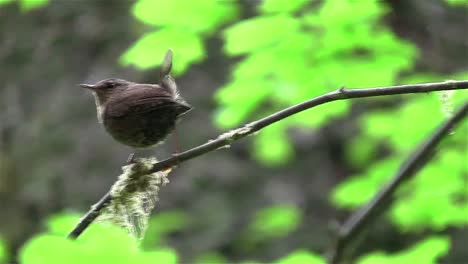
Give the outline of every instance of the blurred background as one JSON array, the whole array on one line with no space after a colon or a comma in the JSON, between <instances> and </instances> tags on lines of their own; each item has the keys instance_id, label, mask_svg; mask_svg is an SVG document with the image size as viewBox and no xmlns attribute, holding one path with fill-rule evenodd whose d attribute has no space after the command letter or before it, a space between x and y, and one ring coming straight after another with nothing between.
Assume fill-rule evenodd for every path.
<instances>
[{"instance_id":1,"label":"blurred background","mask_svg":"<svg viewBox=\"0 0 468 264\"><path fill-rule=\"evenodd\" d=\"M0 0L0 263L62 263L68 258L81 263L107 262L116 251L115 240L99 236L101 243L85 240L93 246L79 249L62 239L82 215L108 191L132 150L114 141L97 122L94 99L90 93L78 87L78 83L93 83L106 78L120 78L143 83L158 83L161 59L168 48L174 51L174 73L183 97L195 108L177 126L177 139L169 137L165 144L139 154L167 158L174 152L176 142L184 150L203 143L226 131L289 106L340 87L359 88L437 81L468 79L468 1L460 0L263 0L178 0L174 1L146 0ZM321 263L323 255L336 238L332 228L370 198L392 176L411 151L462 103L468 99L467 91L360 99L330 103L291 117L231 146L186 162L169 175L170 183L162 189L139 253L130 252L133 263L138 256L140 263ZM367 230L366 236L356 249L351 263L468 263L468 214L467 121L439 146L439 152L416 178L402 187L389 211ZM111 263L128 263L126 257L120 257Z\"/></svg>"}]
</instances>

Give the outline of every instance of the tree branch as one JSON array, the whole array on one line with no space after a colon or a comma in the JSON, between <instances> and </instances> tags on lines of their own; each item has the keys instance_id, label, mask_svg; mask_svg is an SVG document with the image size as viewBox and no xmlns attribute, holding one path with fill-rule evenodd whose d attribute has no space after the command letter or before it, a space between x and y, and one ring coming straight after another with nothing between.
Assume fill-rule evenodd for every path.
<instances>
[{"instance_id":1,"label":"tree branch","mask_svg":"<svg viewBox=\"0 0 468 264\"><path fill-rule=\"evenodd\" d=\"M389 183L378 192L371 201L351 215L342 226L338 229L338 237L334 248L329 259L329 263L334 264L341 263L350 243L356 240L360 233L379 216L381 212L385 211L391 203L392 197L396 190L405 182L415 176L420 169L428 162L433 155L437 146L445 136L447 136L450 132L459 122L465 118L468 112L468 101L449 119L440 126L433 134L430 138L417 148L402 166L395 176L391 179Z\"/></svg>"},{"instance_id":2,"label":"tree branch","mask_svg":"<svg viewBox=\"0 0 468 264\"><path fill-rule=\"evenodd\" d=\"M181 153L177 154L154 165L151 172L157 172L174 166L184 161L192 159L196 157L220 148L249 135L265 127L297 113L322 104L335 101L356 98L374 97L379 96L404 94L415 93L425 93L435 91L468 89L468 81L445 81L445 82L421 84L383 87L362 89L352 89L348 90L343 87L337 90L314 98L290 107L236 129L223 134L214 140L211 140L206 143ZM108 192L80 221L67 237L70 239L76 239L99 215L101 211L113 199Z\"/></svg>"}]
</instances>

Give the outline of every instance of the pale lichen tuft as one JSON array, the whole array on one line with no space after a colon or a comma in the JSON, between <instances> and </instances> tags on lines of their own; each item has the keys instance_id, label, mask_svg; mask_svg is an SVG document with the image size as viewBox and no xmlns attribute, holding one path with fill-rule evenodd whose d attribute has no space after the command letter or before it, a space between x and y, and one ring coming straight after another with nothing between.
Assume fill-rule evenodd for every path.
<instances>
[{"instance_id":1,"label":"pale lichen tuft","mask_svg":"<svg viewBox=\"0 0 468 264\"><path fill-rule=\"evenodd\" d=\"M156 158L152 157L150 158L141 158L135 159L135 163L130 164L122 167L123 172L118 178L117 182L112 186L111 191L112 200L99 217L98 221L110 222L127 230L130 234L138 239L142 239L147 228L149 215L155 206L158 199L158 195L160 188L170 182L167 177L171 169L154 173L150 172L151 168L158 162Z\"/></svg>"}]
</instances>

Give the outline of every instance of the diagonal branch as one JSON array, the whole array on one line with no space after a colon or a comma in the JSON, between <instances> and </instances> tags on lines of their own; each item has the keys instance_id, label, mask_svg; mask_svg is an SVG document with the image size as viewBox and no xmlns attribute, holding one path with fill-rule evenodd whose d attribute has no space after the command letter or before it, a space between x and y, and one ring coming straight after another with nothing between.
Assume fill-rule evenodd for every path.
<instances>
[{"instance_id":1,"label":"diagonal branch","mask_svg":"<svg viewBox=\"0 0 468 264\"><path fill-rule=\"evenodd\" d=\"M237 129L228 132L221 135L217 138L208 142L181 153L177 154L154 165L151 172L157 172L175 166L181 162L186 161L228 145L261 129L272 124L295 114L319 105L335 101L355 98L359 98L416 93L424 93L436 91L468 89L468 80L463 81L448 81L436 83L417 84L361 89L346 89L343 87L335 91L319 96L277 112L259 120L247 124ZM68 236L69 239L76 239L99 215L102 209L106 207L112 199L111 194L107 193L99 202L90 209Z\"/></svg>"},{"instance_id":2,"label":"diagonal branch","mask_svg":"<svg viewBox=\"0 0 468 264\"><path fill-rule=\"evenodd\" d=\"M375 195L373 199L349 217L343 225L339 228L337 241L331 254L329 263L334 264L341 263L349 246L362 232L369 225L383 212L387 209L391 202L393 195L398 188L403 183L415 176L420 169L428 162L434 153L437 146L445 136L447 136L454 127L468 115L468 102L466 102L454 115L440 126L427 141L420 145L402 166L395 176Z\"/></svg>"}]
</instances>

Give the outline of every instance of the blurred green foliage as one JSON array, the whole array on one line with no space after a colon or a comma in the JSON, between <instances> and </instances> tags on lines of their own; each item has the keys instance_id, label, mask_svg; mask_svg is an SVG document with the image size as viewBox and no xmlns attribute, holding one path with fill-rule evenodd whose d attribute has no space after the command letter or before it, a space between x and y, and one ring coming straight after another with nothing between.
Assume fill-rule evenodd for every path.
<instances>
[{"instance_id":1,"label":"blurred green foliage","mask_svg":"<svg viewBox=\"0 0 468 264\"><path fill-rule=\"evenodd\" d=\"M20 261L25 264L46 263L158 263L177 263L177 254L174 250L160 246L151 251L142 251L137 241L122 230L111 226L95 224L90 228L76 241L71 241L64 238L66 234L78 220L77 216L66 214L61 214L50 218L47 224L48 232L34 237L24 245L20 252ZM397 254L371 253L360 258L357 263L362 264L372 263L391 264L416 263L437 263L436 259L447 253L450 246L450 240L445 237L430 237L411 248ZM278 264L319 264L326 263L324 259L315 253L304 250L296 250L274 262ZM269 220L264 217L283 218L296 218L283 216L293 214L289 206L267 208L258 215L254 222L262 220ZM207 252L196 259L194 263L228 263L230 262L217 252ZM176 212L171 212L154 221L163 224L168 224L172 220L186 217ZM1 251L3 247L0 243L0 263L5 260L6 254L5 250ZM248 261L243 263L258 263L256 262ZM278 221L286 223L290 221ZM157 232L150 235L158 235Z\"/></svg>"},{"instance_id":2,"label":"blurred green foliage","mask_svg":"<svg viewBox=\"0 0 468 264\"><path fill-rule=\"evenodd\" d=\"M106 224L93 224L75 242L65 238L67 233L71 230L78 221L78 216L69 214L59 214L51 217L46 223L47 233L38 235L30 239L22 248L19 255L20 262L25 264L54 263L160 263L168 264L178 262L177 253L161 243L157 244L149 242L162 241L162 236L171 231L180 230L186 227L187 215L178 211L170 211L155 216L151 221L150 227L147 231L147 237L155 237L141 243L129 235L122 229ZM270 234L270 238L283 235L298 227L299 209L285 205L268 207L258 213L251 225L252 238L260 233L264 235ZM303 250L297 250L274 262L280 264L299 264L308 263L312 264L325 263L319 255ZM194 263L230 263L219 252L206 252L195 259ZM6 254L3 250L0 242L0 252L5 258ZM143 251L141 247L151 248L151 251ZM268 229L262 226L260 221L264 221ZM157 223L160 228L154 228ZM244 263L258 263L248 261ZM2 259L0 254L0 264Z\"/></svg>"},{"instance_id":3,"label":"blurred green foliage","mask_svg":"<svg viewBox=\"0 0 468 264\"><path fill-rule=\"evenodd\" d=\"M268 244L275 240L282 239L291 234L302 224L302 217L303 219L302 211L294 205L286 204L275 204L257 211L247 226L240 235L237 245L240 251L249 252L257 248Z\"/></svg>"},{"instance_id":4,"label":"blurred green foliage","mask_svg":"<svg viewBox=\"0 0 468 264\"><path fill-rule=\"evenodd\" d=\"M68 233L78 221L78 217L69 215L59 215L51 218L47 225L48 227L48 233L35 236L23 246L19 255L20 262L25 264L60 263L164 263L177 263L177 255L174 250L167 248L161 248L151 251L143 251L139 249L139 242L120 229L115 227L106 225L94 224L76 241L72 241L65 238Z\"/></svg>"},{"instance_id":5,"label":"blurred green foliage","mask_svg":"<svg viewBox=\"0 0 468 264\"><path fill-rule=\"evenodd\" d=\"M196 0L188 2L183 0L163 1L165 0L139 0L133 6L133 15L140 21L158 29L144 35L138 40L122 55L120 60L122 64L135 66L140 69L147 69L160 65L166 51L169 48L174 51L174 66L173 71L176 76L185 72L191 64L199 62L204 58L206 53L203 41L203 39L210 36L223 24L236 18L238 12L236 3L233 1L226 1Z\"/></svg>"},{"instance_id":6,"label":"blurred green foliage","mask_svg":"<svg viewBox=\"0 0 468 264\"><path fill-rule=\"evenodd\" d=\"M433 264L440 263L436 260L447 253L450 247L450 239L445 237L437 237L433 236L435 237L430 237L410 248L406 250L399 253L390 254L386 254L381 252L372 253L360 258L356 263L359 264L401 264L416 263Z\"/></svg>"},{"instance_id":7,"label":"blurred green foliage","mask_svg":"<svg viewBox=\"0 0 468 264\"><path fill-rule=\"evenodd\" d=\"M204 55L203 44L199 36L193 33L173 28L175 29L164 29L146 34L139 39L122 57L121 60L123 64L136 64L139 68L144 69L156 66L160 64L168 47L176 51L175 58L176 62L173 67L174 74L179 74L186 71L189 65L192 63L200 61Z\"/></svg>"},{"instance_id":8,"label":"blurred green foliage","mask_svg":"<svg viewBox=\"0 0 468 264\"><path fill-rule=\"evenodd\" d=\"M284 1L266 1L258 6L259 15L239 22L224 30L226 54L230 56L244 56L243 60L237 64L233 70L231 81L217 92L216 97L221 106L216 116L216 123L222 127L233 127L246 120L256 118L338 88L342 85L357 87L392 84L398 73L411 67L417 50L410 44L399 39L387 28L380 24L379 20L386 10L381 1L325 1L319 6L303 7L305 1L289 1L287 7L283 9L279 7ZM346 114L350 104L350 101L340 101L328 105L324 108L310 110L282 121L274 126L266 128L254 138L254 156L268 165L285 164L293 155L286 133L288 128L296 126L317 127L332 119Z\"/></svg>"},{"instance_id":9,"label":"blurred green foliage","mask_svg":"<svg viewBox=\"0 0 468 264\"><path fill-rule=\"evenodd\" d=\"M16 0L0 0L0 5L2 5L10 3Z\"/></svg>"},{"instance_id":10,"label":"blurred green foliage","mask_svg":"<svg viewBox=\"0 0 468 264\"><path fill-rule=\"evenodd\" d=\"M364 172L354 176L337 186L332 195L332 200L338 207L354 208L366 202L397 172L399 167L416 147L424 141L443 121L446 117L447 111L453 111L462 103L468 101L468 94L464 91L457 91L445 102L441 102L442 93L434 93L421 96L409 96L409 100L399 107L365 114L361 117L362 133L350 143L348 157L356 168L365 168ZM427 228L441 230L449 226L463 226L468 224L466 213L468 209L468 194L466 188L468 169L466 165L466 147L468 143L466 136L468 126L465 121L447 138L441 143L440 150L415 178L403 186L397 193L397 198L390 212L390 218L404 231L414 231ZM386 148L391 150L391 154L380 160L374 159L381 144L380 142L384 142ZM425 81L431 81L435 76L426 75ZM417 82L424 76L417 76Z\"/></svg>"},{"instance_id":11,"label":"blurred green foliage","mask_svg":"<svg viewBox=\"0 0 468 264\"><path fill-rule=\"evenodd\" d=\"M21 8L23 11L27 11L42 7L43 6L49 2L49 0L19 0Z\"/></svg>"},{"instance_id":12,"label":"blurred green foliage","mask_svg":"<svg viewBox=\"0 0 468 264\"><path fill-rule=\"evenodd\" d=\"M249 235L258 239L262 238L264 239L268 238L268 239L280 237L284 236L293 231L301 224L302 216L302 212L296 207L292 205L277 205L268 207L258 211L257 212L253 220L248 227Z\"/></svg>"},{"instance_id":13,"label":"blurred green foliage","mask_svg":"<svg viewBox=\"0 0 468 264\"><path fill-rule=\"evenodd\" d=\"M0 264L2 263L6 263L6 261L8 257L8 253L5 241L0 237Z\"/></svg>"},{"instance_id":14,"label":"blurred green foliage","mask_svg":"<svg viewBox=\"0 0 468 264\"><path fill-rule=\"evenodd\" d=\"M275 262L277 264L325 264L325 261L322 256L310 252L305 250L297 250L286 256L284 257Z\"/></svg>"},{"instance_id":15,"label":"blurred green foliage","mask_svg":"<svg viewBox=\"0 0 468 264\"><path fill-rule=\"evenodd\" d=\"M316 0L297 0L293 1L289 0L269 0L267 1L262 1L259 5L259 11L262 13L282 13L280 12L288 13L295 12L307 4L311 4L311 2L316 2Z\"/></svg>"},{"instance_id":16,"label":"blurred green foliage","mask_svg":"<svg viewBox=\"0 0 468 264\"><path fill-rule=\"evenodd\" d=\"M155 215L150 218L146 235L143 240L142 243L143 248L148 249L154 248L163 245L162 241L166 235L172 232L180 231L188 227L189 223L189 216L185 213L181 211L175 210L169 211L159 212Z\"/></svg>"},{"instance_id":17,"label":"blurred green foliage","mask_svg":"<svg viewBox=\"0 0 468 264\"><path fill-rule=\"evenodd\" d=\"M16 2L18 3L22 11L26 12L34 9L39 8L45 5L50 1L48 0L0 0L0 6L6 4Z\"/></svg>"},{"instance_id":18,"label":"blurred green foliage","mask_svg":"<svg viewBox=\"0 0 468 264\"><path fill-rule=\"evenodd\" d=\"M446 0L449 4L454 5L464 5L468 6L468 0Z\"/></svg>"}]
</instances>

